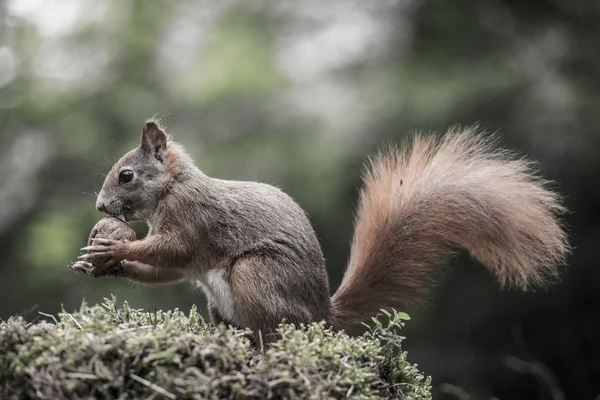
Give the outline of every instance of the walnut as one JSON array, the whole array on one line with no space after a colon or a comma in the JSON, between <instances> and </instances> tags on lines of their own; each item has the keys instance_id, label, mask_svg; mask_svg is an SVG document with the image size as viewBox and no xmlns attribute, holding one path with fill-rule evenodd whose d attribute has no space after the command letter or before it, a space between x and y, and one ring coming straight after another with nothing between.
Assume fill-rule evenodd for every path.
<instances>
[{"instance_id":1,"label":"walnut","mask_svg":"<svg viewBox=\"0 0 600 400\"><path fill-rule=\"evenodd\" d=\"M90 233L87 244L89 246L93 245L93 239L108 239L124 241L133 241L137 239L135 231L124 221L120 219L112 217L105 217L95 225ZM69 267L73 272L80 272L94 277L103 276L117 276L122 270L121 262L108 268L101 269L86 261L77 261Z\"/></svg>"},{"instance_id":2,"label":"walnut","mask_svg":"<svg viewBox=\"0 0 600 400\"><path fill-rule=\"evenodd\" d=\"M92 245L92 241L96 238L109 239L124 241L133 241L137 239L135 231L124 221L120 219L111 217L105 217L96 224L89 235L88 246Z\"/></svg>"}]
</instances>

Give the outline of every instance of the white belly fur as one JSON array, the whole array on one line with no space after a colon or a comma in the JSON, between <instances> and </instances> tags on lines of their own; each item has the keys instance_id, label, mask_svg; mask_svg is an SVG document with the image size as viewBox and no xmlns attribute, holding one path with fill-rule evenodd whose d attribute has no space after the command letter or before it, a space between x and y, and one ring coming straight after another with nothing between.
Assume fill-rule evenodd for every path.
<instances>
[{"instance_id":1,"label":"white belly fur","mask_svg":"<svg viewBox=\"0 0 600 400\"><path fill-rule=\"evenodd\" d=\"M213 269L202 273L201 273L196 282L197 286L201 287L204 292L214 303L220 314L227 320L238 325L240 322L235 311L235 305L233 292L229 284L226 279L226 271L223 269Z\"/></svg>"}]
</instances>

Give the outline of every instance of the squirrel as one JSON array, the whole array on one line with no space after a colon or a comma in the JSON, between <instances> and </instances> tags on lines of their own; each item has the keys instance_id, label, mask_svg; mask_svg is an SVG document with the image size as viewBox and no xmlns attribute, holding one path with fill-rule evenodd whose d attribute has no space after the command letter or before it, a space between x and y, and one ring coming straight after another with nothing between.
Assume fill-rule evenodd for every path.
<instances>
[{"instance_id":1,"label":"squirrel","mask_svg":"<svg viewBox=\"0 0 600 400\"><path fill-rule=\"evenodd\" d=\"M566 210L559 195L548 188L548 181L541 178L532 163L496 146L496 142L474 127L449 129L443 136L415 135L407 145L383 150L371 158L364 173L349 261L341 284L331 298L323 253L316 235L304 210L279 188L263 183L223 180L207 176L198 168L182 146L153 118L143 125L139 146L123 156L111 169L97 198L96 208L103 213L130 221L145 221L150 229L144 240L126 241L96 238L80 257L82 261L102 270L122 261L121 276L135 282L150 284L195 281L207 296L210 319L217 324L221 322L252 331L255 339L271 341L281 320L296 324L324 321L335 329L350 332L382 309L406 310L424 304L439 272L462 248L493 272L502 285L528 289L547 286L558 278L558 266L563 264L570 249L560 217Z\"/></svg>"}]
</instances>

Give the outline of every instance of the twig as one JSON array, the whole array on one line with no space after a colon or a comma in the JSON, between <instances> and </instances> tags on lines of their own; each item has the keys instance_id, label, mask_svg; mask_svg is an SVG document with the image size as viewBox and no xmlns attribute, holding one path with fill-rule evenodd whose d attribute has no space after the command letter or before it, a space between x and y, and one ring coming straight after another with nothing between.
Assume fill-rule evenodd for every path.
<instances>
[{"instance_id":1,"label":"twig","mask_svg":"<svg viewBox=\"0 0 600 400\"><path fill-rule=\"evenodd\" d=\"M304 382L308 387L310 386L310 382L306 375L303 373L302 372L299 368L295 366L294 368L296 373L302 378Z\"/></svg>"},{"instance_id":2,"label":"twig","mask_svg":"<svg viewBox=\"0 0 600 400\"><path fill-rule=\"evenodd\" d=\"M150 388L156 392L170 399L174 400L176 399L176 395L172 393L171 393L157 385L152 383L147 380L136 375L137 374L130 373L130 377L136 381Z\"/></svg>"},{"instance_id":3,"label":"twig","mask_svg":"<svg viewBox=\"0 0 600 400\"><path fill-rule=\"evenodd\" d=\"M287 383L291 384L295 383L295 380L290 378L280 378L267 383L270 388L272 388L283 383Z\"/></svg>"},{"instance_id":4,"label":"twig","mask_svg":"<svg viewBox=\"0 0 600 400\"><path fill-rule=\"evenodd\" d=\"M67 376L69 378L79 379L88 380L95 380L99 379L96 375L81 373L66 373L65 376Z\"/></svg>"},{"instance_id":5,"label":"twig","mask_svg":"<svg viewBox=\"0 0 600 400\"><path fill-rule=\"evenodd\" d=\"M512 327L512 335L516 344L530 361L527 361L514 356L507 355L504 359L504 364L509 368L524 374L529 374L535 378L543 386L548 390L553 400L566 400L566 396L560 387L558 380L554 373L544 364L536 359L529 348L522 329L521 325L516 325Z\"/></svg>"},{"instance_id":6,"label":"twig","mask_svg":"<svg viewBox=\"0 0 600 400\"><path fill-rule=\"evenodd\" d=\"M557 383L557 379L550 369L540 362L535 361L529 362L513 356L506 356L503 363L509 368L521 373L526 374L528 373L538 380L541 384L547 388L553 400L566 400L566 396Z\"/></svg>"},{"instance_id":7,"label":"twig","mask_svg":"<svg viewBox=\"0 0 600 400\"><path fill-rule=\"evenodd\" d=\"M51 318L52 318L56 325L58 325L58 322L54 315L45 313L40 311L37 312L41 315L44 316Z\"/></svg>"},{"instance_id":8,"label":"twig","mask_svg":"<svg viewBox=\"0 0 600 400\"><path fill-rule=\"evenodd\" d=\"M76 325L80 330L83 330L82 326L81 326L75 318L69 313L66 314L70 317L70 318Z\"/></svg>"},{"instance_id":9,"label":"twig","mask_svg":"<svg viewBox=\"0 0 600 400\"><path fill-rule=\"evenodd\" d=\"M264 344L262 335L262 331L259 329L258 331L260 347L261 351L261 354L264 355L265 353Z\"/></svg>"},{"instance_id":10,"label":"twig","mask_svg":"<svg viewBox=\"0 0 600 400\"><path fill-rule=\"evenodd\" d=\"M446 394L452 395L459 399L460 400L468 400L470 399L470 395L462 388L458 386L447 383L444 383L440 385L440 391L441 391Z\"/></svg>"}]
</instances>

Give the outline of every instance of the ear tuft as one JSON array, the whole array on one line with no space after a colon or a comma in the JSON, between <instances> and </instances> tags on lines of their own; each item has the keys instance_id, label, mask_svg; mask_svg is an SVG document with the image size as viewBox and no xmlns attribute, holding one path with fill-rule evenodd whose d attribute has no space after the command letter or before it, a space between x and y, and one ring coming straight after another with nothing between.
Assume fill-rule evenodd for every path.
<instances>
[{"instance_id":1,"label":"ear tuft","mask_svg":"<svg viewBox=\"0 0 600 400\"><path fill-rule=\"evenodd\" d=\"M158 161L162 162L166 159L167 143L168 139L166 134L157 122L153 120L149 120L143 126L141 135L140 146L143 151L155 157Z\"/></svg>"}]
</instances>

